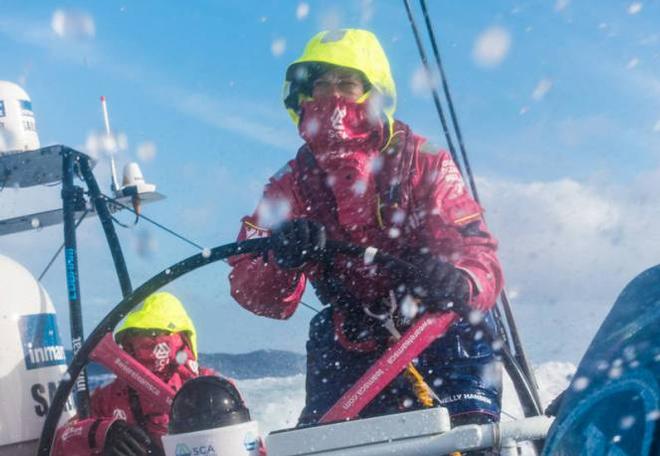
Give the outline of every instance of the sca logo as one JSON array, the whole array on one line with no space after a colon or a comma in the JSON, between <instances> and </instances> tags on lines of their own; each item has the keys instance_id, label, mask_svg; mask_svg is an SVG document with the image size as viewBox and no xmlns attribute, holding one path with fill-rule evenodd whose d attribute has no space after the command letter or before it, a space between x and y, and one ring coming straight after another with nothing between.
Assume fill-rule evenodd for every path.
<instances>
[{"instance_id":1,"label":"sca logo","mask_svg":"<svg viewBox=\"0 0 660 456\"><path fill-rule=\"evenodd\" d=\"M258 439L253 433L249 431L245 436L243 442L244 446L247 451L252 451L258 448Z\"/></svg>"},{"instance_id":2,"label":"sca logo","mask_svg":"<svg viewBox=\"0 0 660 456\"><path fill-rule=\"evenodd\" d=\"M66 364L65 352L61 342L56 322L56 315L50 314L42 314L24 315L19 318L19 328L21 336L24 355L25 365L28 370L58 365L62 365Z\"/></svg>"},{"instance_id":3,"label":"sca logo","mask_svg":"<svg viewBox=\"0 0 660 456\"><path fill-rule=\"evenodd\" d=\"M205 445L194 447L190 447L183 443L181 443L176 445L175 452L175 456L212 456L216 455L215 448L211 445Z\"/></svg>"}]
</instances>

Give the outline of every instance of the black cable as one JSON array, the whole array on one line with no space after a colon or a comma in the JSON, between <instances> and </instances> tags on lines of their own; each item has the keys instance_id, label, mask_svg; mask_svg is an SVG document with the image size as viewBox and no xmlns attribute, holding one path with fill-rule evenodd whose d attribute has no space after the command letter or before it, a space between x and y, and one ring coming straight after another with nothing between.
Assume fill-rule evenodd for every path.
<instances>
[{"instance_id":1,"label":"black cable","mask_svg":"<svg viewBox=\"0 0 660 456\"><path fill-rule=\"evenodd\" d=\"M320 310L319 310L312 306L308 304L303 301L300 301L300 305L301 305L316 313L320 313Z\"/></svg>"},{"instance_id":2,"label":"black cable","mask_svg":"<svg viewBox=\"0 0 660 456\"><path fill-rule=\"evenodd\" d=\"M475 200L480 204L478 192L467 153L464 143L462 134L455 110L445 73L443 67L435 35L426 4L426 0L419 0L424 17L427 30L435 58L437 67L440 75L444 93L450 112L455 135L458 141L465 169L468 175L470 187ZM511 335L514 352L523 371L537 388L534 376L522 346L515 323L508 297L504 289L500 296ZM539 404L538 392L534 390L534 394Z\"/></svg>"},{"instance_id":3,"label":"black cable","mask_svg":"<svg viewBox=\"0 0 660 456\"><path fill-rule=\"evenodd\" d=\"M419 0L424 17L427 30L432 47L436 63L441 80L445 97L449 108L455 135L458 141L463 161L468 177L471 191L476 202L480 204L480 199L458 121L445 73L443 67L436 39L427 9L425 0ZM503 289L500 296L507 328L501 327L502 336L507 340L510 333L510 344L514 351L515 357L520 368L531 384L529 389L538 409L541 403L538 393L538 387L529 362L523 348L515 323L509 300L505 290ZM407 13L427 74L430 74L426 58L408 0L404 0ZM494 314L498 317L498 328L501 326L502 315L496 307ZM440 108L438 112L444 127L447 123ZM435 87L431 87L435 101L437 94ZM456 160L455 153L451 155ZM436 103L437 108L440 103Z\"/></svg>"},{"instance_id":4,"label":"black cable","mask_svg":"<svg viewBox=\"0 0 660 456\"><path fill-rule=\"evenodd\" d=\"M447 102L455 134L460 148L463 161L473 195L475 200L480 203L476 185L464 143L462 133L460 128L448 85L447 79L442 64L437 43L426 5L426 0L419 0L424 17L426 26L429 36L442 85L444 94Z\"/></svg>"},{"instance_id":5,"label":"black cable","mask_svg":"<svg viewBox=\"0 0 660 456\"><path fill-rule=\"evenodd\" d=\"M136 223L139 218L143 218L149 222L193 246L203 251L206 249L198 244L186 238L182 235L147 217L141 214L139 214L132 208L106 195L102 196L110 202L130 211L136 215ZM321 311L314 307L302 301L299 304L318 314ZM130 228L130 226L121 222L114 217L112 217L114 222L125 228Z\"/></svg>"},{"instance_id":6,"label":"black cable","mask_svg":"<svg viewBox=\"0 0 660 456\"><path fill-rule=\"evenodd\" d=\"M131 224L124 223L120 221L115 217L111 215L111 218L113 222L123 228L129 229L134 227L137 223L139 220L139 216L136 216L136 217L135 221Z\"/></svg>"},{"instance_id":7,"label":"black cable","mask_svg":"<svg viewBox=\"0 0 660 456\"><path fill-rule=\"evenodd\" d=\"M169 228L142 214L138 214L133 208L124 204L113 198L103 194L102 196L108 201L121 207L128 210L134 214L139 218L142 218L163 230L183 241L193 246L202 251L206 248Z\"/></svg>"},{"instance_id":8,"label":"black cable","mask_svg":"<svg viewBox=\"0 0 660 456\"><path fill-rule=\"evenodd\" d=\"M437 111L440 118L444 134L453 160L461 173L462 171L449 130L447 123L438 93L431 83L432 77L427 58L419 33L417 26L410 7L409 0L403 0L418 49L429 83L434 103Z\"/></svg>"},{"instance_id":9,"label":"black cable","mask_svg":"<svg viewBox=\"0 0 660 456\"><path fill-rule=\"evenodd\" d=\"M41 282L42 279L48 271L58 256L64 248L65 244L62 243L42 272L38 278L38 282ZM82 215L76 223L74 228L78 227L89 212L89 209L85 209Z\"/></svg>"}]
</instances>

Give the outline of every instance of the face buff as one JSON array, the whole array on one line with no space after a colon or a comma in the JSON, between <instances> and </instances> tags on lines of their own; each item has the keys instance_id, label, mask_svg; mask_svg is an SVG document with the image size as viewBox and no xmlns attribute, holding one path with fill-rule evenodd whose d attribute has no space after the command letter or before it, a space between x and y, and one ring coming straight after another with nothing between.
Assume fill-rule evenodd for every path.
<instances>
[{"instance_id":1,"label":"face buff","mask_svg":"<svg viewBox=\"0 0 660 456\"><path fill-rule=\"evenodd\" d=\"M126 343L129 353L144 366L157 375L162 378L167 377L178 368L177 354L186 348L185 342L181 334L176 333L172 334L152 336L148 335L137 335L130 338Z\"/></svg>"},{"instance_id":2,"label":"face buff","mask_svg":"<svg viewBox=\"0 0 660 456\"><path fill-rule=\"evenodd\" d=\"M378 169L380 152L385 136L385 125L378 115L372 115L369 102L357 103L335 96L329 96L302 102L302 117L299 126L299 133L309 146L319 166L327 175L327 183L333 192L337 203L339 222L344 226L361 226L375 221L376 197L376 188L374 176Z\"/></svg>"}]
</instances>

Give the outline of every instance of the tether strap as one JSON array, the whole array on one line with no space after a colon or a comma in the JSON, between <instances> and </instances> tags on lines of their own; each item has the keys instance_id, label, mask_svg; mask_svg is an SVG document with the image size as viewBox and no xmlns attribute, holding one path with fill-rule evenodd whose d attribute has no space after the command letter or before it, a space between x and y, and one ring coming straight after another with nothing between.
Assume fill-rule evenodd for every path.
<instances>
[{"instance_id":1,"label":"tether strap","mask_svg":"<svg viewBox=\"0 0 660 456\"><path fill-rule=\"evenodd\" d=\"M90 428L88 435L88 444L91 449L95 449L97 445L96 437L96 433L101 423L101 419L96 419L93 423Z\"/></svg>"},{"instance_id":2,"label":"tether strap","mask_svg":"<svg viewBox=\"0 0 660 456\"><path fill-rule=\"evenodd\" d=\"M134 417L141 428L146 431L147 429L147 419L143 411L138 394L133 388L129 388L128 391L130 407Z\"/></svg>"}]
</instances>

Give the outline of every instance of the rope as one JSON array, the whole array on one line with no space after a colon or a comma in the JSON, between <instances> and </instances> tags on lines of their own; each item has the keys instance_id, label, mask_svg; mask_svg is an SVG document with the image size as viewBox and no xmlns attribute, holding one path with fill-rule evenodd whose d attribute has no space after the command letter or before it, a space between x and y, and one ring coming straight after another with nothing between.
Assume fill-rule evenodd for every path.
<instances>
[{"instance_id":1,"label":"rope","mask_svg":"<svg viewBox=\"0 0 660 456\"><path fill-rule=\"evenodd\" d=\"M416 367L415 367L411 361L408 365L404 374L412 383L413 390L419 401L425 408L432 408L434 405L434 398L438 399L437 397L429 385L425 381L423 377Z\"/></svg>"}]
</instances>

